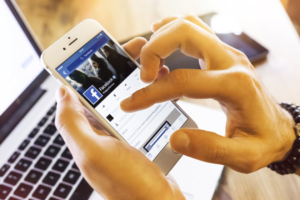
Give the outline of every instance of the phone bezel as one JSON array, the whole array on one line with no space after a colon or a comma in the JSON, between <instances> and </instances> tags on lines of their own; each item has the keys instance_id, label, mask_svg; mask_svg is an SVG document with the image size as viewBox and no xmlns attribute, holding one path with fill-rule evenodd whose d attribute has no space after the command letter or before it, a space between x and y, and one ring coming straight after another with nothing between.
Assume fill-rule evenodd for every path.
<instances>
[{"instance_id":1,"label":"phone bezel","mask_svg":"<svg viewBox=\"0 0 300 200\"><path fill-rule=\"evenodd\" d=\"M57 79L59 83L65 85L70 86L68 82L56 71L56 68L64 62L71 56L84 46L84 45L102 31L106 33L117 46L122 49L129 58L139 67L141 67L123 48L97 21L91 19L87 19L82 22L43 52L41 56L41 61L44 67L53 77ZM171 148L169 142L161 151L153 161L153 162L157 164L164 174L168 174L169 172L178 161L182 155L175 153ZM124 142L128 143L90 104L72 87L70 87L77 95L83 104L91 113L104 127L111 135ZM172 101L179 110L186 115L188 119L184 125L180 128L197 128L196 124L176 103ZM71 45L68 44L72 41L77 37L77 41ZM67 46L66 50L62 49ZM67 39L70 37L72 39Z\"/></svg>"}]
</instances>

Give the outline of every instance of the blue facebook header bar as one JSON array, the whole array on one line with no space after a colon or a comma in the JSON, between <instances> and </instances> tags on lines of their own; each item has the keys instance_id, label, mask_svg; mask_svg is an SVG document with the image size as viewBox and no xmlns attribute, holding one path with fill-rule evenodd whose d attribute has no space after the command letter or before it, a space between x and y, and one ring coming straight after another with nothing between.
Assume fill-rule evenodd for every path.
<instances>
[{"instance_id":1,"label":"blue facebook header bar","mask_svg":"<svg viewBox=\"0 0 300 200\"><path fill-rule=\"evenodd\" d=\"M96 52L110 40L110 38L103 32L101 32L75 53L67 60L58 67L56 69L60 75L64 78L68 76Z\"/></svg>"}]
</instances>

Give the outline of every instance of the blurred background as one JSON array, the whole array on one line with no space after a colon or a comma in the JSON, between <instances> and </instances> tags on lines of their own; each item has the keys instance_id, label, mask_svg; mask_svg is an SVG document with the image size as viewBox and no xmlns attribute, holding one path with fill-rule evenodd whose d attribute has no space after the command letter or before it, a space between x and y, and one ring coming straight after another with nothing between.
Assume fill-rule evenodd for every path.
<instances>
[{"instance_id":1,"label":"blurred background","mask_svg":"<svg viewBox=\"0 0 300 200\"><path fill-rule=\"evenodd\" d=\"M173 14L184 14L192 12L200 15L214 10L220 10L226 7L230 11L235 9L236 1L232 0L227 1L189 0L184 1L178 0L166 0L162 1L156 0L147 1L133 0L91 0L87 1L79 0L17 0L17 2L29 23L40 40L44 48L46 48L70 30L81 21L87 18L91 18L95 19L101 23L117 40L121 41L150 31L149 27L154 21ZM300 0L281 0L282 5L287 12L299 34L300 32ZM231 14L228 11L227 16ZM111 12L107 12L108 8ZM234 17L238 20L236 16L232 16ZM255 15L255 11L252 13Z\"/></svg>"}]
</instances>

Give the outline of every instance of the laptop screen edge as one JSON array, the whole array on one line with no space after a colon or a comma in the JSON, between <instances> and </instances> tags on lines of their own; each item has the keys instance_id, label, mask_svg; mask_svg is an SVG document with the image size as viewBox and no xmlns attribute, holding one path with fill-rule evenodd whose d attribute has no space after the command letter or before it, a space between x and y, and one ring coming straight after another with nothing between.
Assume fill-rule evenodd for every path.
<instances>
[{"instance_id":1,"label":"laptop screen edge","mask_svg":"<svg viewBox=\"0 0 300 200\"><path fill-rule=\"evenodd\" d=\"M49 75L44 69L31 83L15 100L4 112L0 117L0 134L1 132L0 141L0 145L6 136L18 123L26 114L30 110L26 109L21 109L22 106L29 106L23 104L28 98L31 94L35 92ZM43 50L39 42L33 33L28 23L26 22L24 17L17 6L14 0L4 0L7 5L16 19L22 29L35 50L40 57ZM19 117L21 115L23 116L20 118L13 117L15 113L20 110L24 110L26 113L18 113ZM9 128L5 127L6 133L1 129L7 124L12 125Z\"/></svg>"}]
</instances>

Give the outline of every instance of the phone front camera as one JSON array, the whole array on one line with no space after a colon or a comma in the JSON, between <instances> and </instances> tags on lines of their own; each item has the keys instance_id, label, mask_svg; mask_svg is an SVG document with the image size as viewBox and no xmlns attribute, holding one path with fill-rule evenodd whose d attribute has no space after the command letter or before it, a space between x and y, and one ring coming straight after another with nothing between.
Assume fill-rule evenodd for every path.
<instances>
[{"instance_id":1,"label":"phone front camera","mask_svg":"<svg viewBox=\"0 0 300 200\"><path fill-rule=\"evenodd\" d=\"M63 50L66 50L66 48L63 48Z\"/></svg>"}]
</instances>

